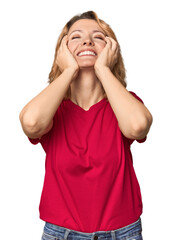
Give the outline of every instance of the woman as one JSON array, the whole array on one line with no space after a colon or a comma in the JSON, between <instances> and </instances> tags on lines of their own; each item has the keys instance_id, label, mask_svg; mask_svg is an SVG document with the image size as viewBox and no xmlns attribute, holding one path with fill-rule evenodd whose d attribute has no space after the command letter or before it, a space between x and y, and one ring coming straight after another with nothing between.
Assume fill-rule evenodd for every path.
<instances>
[{"instance_id":1,"label":"woman","mask_svg":"<svg viewBox=\"0 0 172 240\"><path fill-rule=\"evenodd\" d=\"M146 140L152 121L152 115L138 96L133 92L126 90L125 70L117 38L109 25L97 17L96 13L91 10L80 15L74 16L64 27L57 43L54 61L49 77L49 85L26 105L20 113L20 120L25 133L33 144L40 142L46 153L46 170L43 189L39 208L40 212L40 218L45 221L42 240L53 239L109 239L129 239L142 240L142 231L141 224L142 202L140 189L133 166L130 147L134 140L141 143Z\"/></svg>"}]
</instances>

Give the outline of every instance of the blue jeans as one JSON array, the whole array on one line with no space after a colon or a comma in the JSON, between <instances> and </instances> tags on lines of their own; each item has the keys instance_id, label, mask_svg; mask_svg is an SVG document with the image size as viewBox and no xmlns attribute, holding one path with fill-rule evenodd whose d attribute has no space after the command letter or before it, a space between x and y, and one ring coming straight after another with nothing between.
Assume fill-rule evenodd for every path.
<instances>
[{"instance_id":1,"label":"blue jeans","mask_svg":"<svg viewBox=\"0 0 172 240\"><path fill-rule=\"evenodd\" d=\"M62 227L46 222L45 221L44 231L42 236L42 240L143 240L142 235L142 227L141 218L140 218L135 222L125 227L116 230L106 231L99 231L91 233L86 233L77 231Z\"/></svg>"}]
</instances>

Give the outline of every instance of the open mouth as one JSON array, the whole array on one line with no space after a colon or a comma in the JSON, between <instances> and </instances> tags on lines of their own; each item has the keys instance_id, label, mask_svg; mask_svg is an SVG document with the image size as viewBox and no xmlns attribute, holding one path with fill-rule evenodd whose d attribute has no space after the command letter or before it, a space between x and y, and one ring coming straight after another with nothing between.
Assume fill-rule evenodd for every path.
<instances>
[{"instance_id":1,"label":"open mouth","mask_svg":"<svg viewBox=\"0 0 172 240\"><path fill-rule=\"evenodd\" d=\"M96 57L96 55L92 55L86 54L87 55L78 56L81 57Z\"/></svg>"},{"instance_id":2,"label":"open mouth","mask_svg":"<svg viewBox=\"0 0 172 240\"><path fill-rule=\"evenodd\" d=\"M91 51L84 51L77 54L78 57L87 56L95 57L97 54L95 52Z\"/></svg>"}]
</instances>

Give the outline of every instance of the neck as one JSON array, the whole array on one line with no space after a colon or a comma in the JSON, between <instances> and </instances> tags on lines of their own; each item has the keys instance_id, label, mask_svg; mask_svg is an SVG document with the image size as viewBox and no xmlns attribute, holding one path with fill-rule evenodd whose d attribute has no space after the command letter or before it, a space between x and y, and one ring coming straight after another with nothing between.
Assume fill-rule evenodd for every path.
<instances>
[{"instance_id":1,"label":"neck","mask_svg":"<svg viewBox=\"0 0 172 240\"><path fill-rule=\"evenodd\" d=\"M87 110L94 104L100 101L104 97L103 93L103 89L102 85L100 81L95 74L95 73L94 69L90 69L86 68L88 69L80 69L79 73L77 77L71 84L71 101L72 101L78 105L86 110Z\"/></svg>"}]
</instances>

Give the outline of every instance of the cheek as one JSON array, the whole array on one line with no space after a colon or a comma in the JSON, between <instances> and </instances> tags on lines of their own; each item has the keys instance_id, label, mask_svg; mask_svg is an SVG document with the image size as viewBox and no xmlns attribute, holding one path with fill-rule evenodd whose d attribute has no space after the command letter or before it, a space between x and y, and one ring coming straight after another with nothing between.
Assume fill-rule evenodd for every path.
<instances>
[{"instance_id":1,"label":"cheek","mask_svg":"<svg viewBox=\"0 0 172 240\"><path fill-rule=\"evenodd\" d=\"M106 46L106 42L104 41L101 45L102 49Z\"/></svg>"},{"instance_id":2,"label":"cheek","mask_svg":"<svg viewBox=\"0 0 172 240\"><path fill-rule=\"evenodd\" d=\"M102 42L97 42L97 44L96 44L98 48L102 50L106 45L106 42L104 41L100 41Z\"/></svg>"},{"instance_id":3,"label":"cheek","mask_svg":"<svg viewBox=\"0 0 172 240\"><path fill-rule=\"evenodd\" d=\"M104 44L99 45L99 52L102 52L103 48L104 49L106 45L106 43L102 43Z\"/></svg>"},{"instance_id":4,"label":"cheek","mask_svg":"<svg viewBox=\"0 0 172 240\"><path fill-rule=\"evenodd\" d=\"M70 42L68 42L68 47L71 53L73 53L77 47L77 44L73 42L68 41Z\"/></svg>"}]
</instances>

